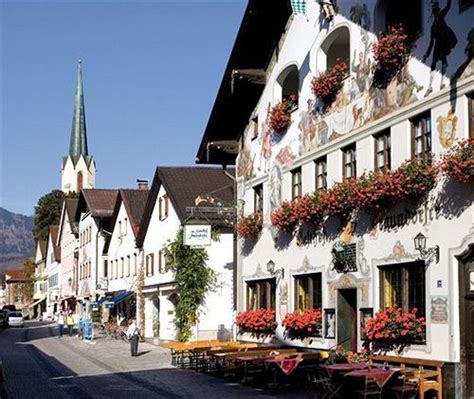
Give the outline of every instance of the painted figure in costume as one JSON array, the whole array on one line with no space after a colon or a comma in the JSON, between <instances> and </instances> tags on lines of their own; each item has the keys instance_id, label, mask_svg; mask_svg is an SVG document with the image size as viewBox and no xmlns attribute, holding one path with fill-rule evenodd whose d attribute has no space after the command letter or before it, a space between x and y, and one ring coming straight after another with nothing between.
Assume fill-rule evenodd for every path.
<instances>
[{"instance_id":1,"label":"painted figure in costume","mask_svg":"<svg viewBox=\"0 0 474 399\"><path fill-rule=\"evenodd\" d=\"M429 56L433 50L433 52L429 85L425 96L429 95L432 91L433 78L437 64L441 61L441 73L444 77L448 65L447 58L451 51L457 44L457 39L452 29L446 24L445 19L451 5L451 0L448 0L445 8L441 9L437 0L432 3L432 9L433 23L431 27L430 40L428 48L422 59L424 63ZM440 89L445 87L444 83L442 83Z\"/></svg>"},{"instance_id":2,"label":"painted figure in costume","mask_svg":"<svg viewBox=\"0 0 474 399\"><path fill-rule=\"evenodd\" d=\"M303 139L302 141L303 145L302 153L306 153L317 147L316 138L316 124L315 117L313 112L314 106L313 100L309 99L307 102L307 110L302 112L300 120L298 127L302 133Z\"/></svg>"},{"instance_id":3,"label":"painted figure in costume","mask_svg":"<svg viewBox=\"0 0 474 399\"><path fill-rule=\"evenodd\" d=\"M397 77L397 106L400 107L407 105L419 99L416 94L423 90L423 86L419 85L413 77L409 72L408 64L409 63L405 64Z\"/></svg>"},{"instance_id":4,"label":"painted figure in costume","mask_svg":"<svg viewBox=\"0 0 474 399\"><path fill-rule=\"evenodd\" d=\"M280 166L278 164L274 164L271 169L269 178L270 192L270 208L272 213L276 209L281 205L281 188L282 174Z\"/></svg>"}]
</instances>

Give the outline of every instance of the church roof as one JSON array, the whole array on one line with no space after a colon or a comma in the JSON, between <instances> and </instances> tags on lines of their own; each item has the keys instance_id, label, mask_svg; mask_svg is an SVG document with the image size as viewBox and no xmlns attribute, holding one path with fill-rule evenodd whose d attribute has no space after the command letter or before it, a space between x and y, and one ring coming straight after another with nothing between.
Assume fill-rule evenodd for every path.
<instances>
[{"instance_id":1,"label":"church roof","mask_svg":"<svg viewBox=\"0 0 474 399\"><path fill-rule=\"evenodd\" d=\"M74 110L71 133L69 153L74 164L76 164L81 155L90 163L88 152L87 138L85 114L84 100L82 76L82 64L79 59L78 67L77 84L76 88Z\"/></svg>"}]
</instances>

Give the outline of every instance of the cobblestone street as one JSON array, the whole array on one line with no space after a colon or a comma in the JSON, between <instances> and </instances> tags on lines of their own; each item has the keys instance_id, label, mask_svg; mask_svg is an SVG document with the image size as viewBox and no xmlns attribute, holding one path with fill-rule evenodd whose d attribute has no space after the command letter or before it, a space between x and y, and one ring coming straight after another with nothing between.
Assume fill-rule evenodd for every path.
<instances>
[{"instance_id":1,"label":"cobblestone street","mask_svg":"<svg viewBox=\"0 0 474 399\"><path fill-rule=\"evenodd\" d=\"M50 324L29 322L23 329L8 329L0 330L0 358L3 362L6 380L3 387L0 383L0 397L17 398L109 398L241 398L245 397L264 398L274 398L274 394L191 371L178 369L170 366L170 357L168 351L160 347L145 343L140 344L138 357L132 358L129 354L129 347L126 343L98 337L95 345L88 344L75 337L57 338L54 326ZM287 394L292 397L301 397L294 394ZM278 397L287 396L281 393Z\"/></svg>"}]
</instances>

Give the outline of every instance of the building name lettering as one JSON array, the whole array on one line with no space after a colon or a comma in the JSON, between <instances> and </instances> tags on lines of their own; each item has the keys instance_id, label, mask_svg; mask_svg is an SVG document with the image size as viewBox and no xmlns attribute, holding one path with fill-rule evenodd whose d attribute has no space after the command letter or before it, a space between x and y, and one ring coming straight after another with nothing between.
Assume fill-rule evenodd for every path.
<instances>
[{"instance_id":1,"label":"building name lettering","mask_svg":"<svg viewBox=\"0 0 474 399\"><path fill-rule=\"evenodd\" d=\"M421 224L424 226L429 225L431 221L439 219L441 212L441 207L437 204L430 206L426 204L422 208L416 209L405 209L404 212L398 214L392 215L376 220L376 225L378 225L381 231L389 231L412 224Z\"/></svg>"}]
</instances>

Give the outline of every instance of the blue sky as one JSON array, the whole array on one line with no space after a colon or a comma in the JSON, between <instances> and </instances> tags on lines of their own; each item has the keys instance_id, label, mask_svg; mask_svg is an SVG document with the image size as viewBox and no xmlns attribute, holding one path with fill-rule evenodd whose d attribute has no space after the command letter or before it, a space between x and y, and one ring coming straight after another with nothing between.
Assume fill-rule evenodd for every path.
<instances>
[{"instance_id":1,"label":"blue sky","mask_svg":"<svg viewBox=\"0 0 474 399\"><path fill-rule=\"evenodd\" d=\"M135 187L137 177L152 179L156 165L192 165L230 53L246 4L246 0L114 2L106 1L56 1L26 2L18 1L1 3L1 72L0 206L14 212L31 214L39 197L55 188L60 188L60 158L68 152L76 78L77 60L82 58L89 151L95 158L97 165L97 188Z\"/></svg>"}]
</instances>

